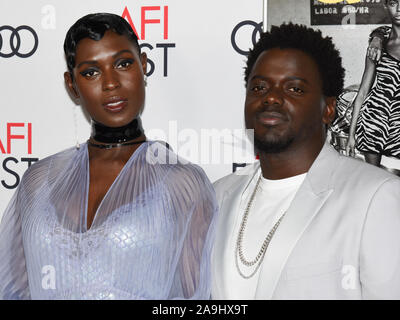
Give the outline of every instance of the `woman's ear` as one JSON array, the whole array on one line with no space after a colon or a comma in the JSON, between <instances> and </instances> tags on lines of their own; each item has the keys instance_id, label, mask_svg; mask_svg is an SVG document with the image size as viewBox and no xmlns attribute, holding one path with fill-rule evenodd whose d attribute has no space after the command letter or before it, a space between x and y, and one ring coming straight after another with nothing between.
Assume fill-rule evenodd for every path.
<instances>
[{"instance_id":1,"label":"woman's ear","mask_svg":"<svg viewBox=\"0 0 400 320\"><path fill-rule=\"evenodd\" d=\"M335 119L336 109L336 97L326 97L325 100L325 104L326 104L323 112L323 116L322 119L325 124L329 125Z\"/></svg>"},{"instance_id":2,"label":"woman's ear","mask_svg":"<svg viewBox=\"0 0 400 320\"><path fill-rule=\"evenodd\" d=\"M78 92L75 87L75 86L71 73L67 71L67 72L64 73L64 77L65 83L70 93L74 98L79 99L80 97Z\"/></svg>"}]
</instances>

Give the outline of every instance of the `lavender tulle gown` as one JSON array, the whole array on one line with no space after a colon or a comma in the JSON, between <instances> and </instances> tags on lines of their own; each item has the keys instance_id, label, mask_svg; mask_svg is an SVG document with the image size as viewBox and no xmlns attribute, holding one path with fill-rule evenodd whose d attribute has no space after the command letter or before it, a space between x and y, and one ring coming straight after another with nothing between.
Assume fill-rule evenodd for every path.
<instances>
[{"instance_id":1,"label":"lavender tulle gown","mask_svg":"<svg viewBox=\"0 0 400 320\"><path fill-rule=\"evenodd\" d=\"M199 167L179 159L161 143L152 141L142 144L134 153L123 168L99 206L90 229L86 228L86 214L89 180L89 165L87 144L82 144L79 150L72 148L39 161L28 169L4 214L0 227L0 299L208 299L210 295L210 255L214 234L217 205L213 188L205 174Z\"/></svg>"}]
</instances>

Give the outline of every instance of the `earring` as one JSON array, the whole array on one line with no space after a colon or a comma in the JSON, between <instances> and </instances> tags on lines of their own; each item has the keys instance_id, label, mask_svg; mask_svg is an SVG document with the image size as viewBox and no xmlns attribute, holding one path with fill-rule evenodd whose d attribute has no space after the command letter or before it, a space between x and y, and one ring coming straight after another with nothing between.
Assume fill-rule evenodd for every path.
<instances>
[{"instance_id":1,"label":"earring","mask_svg":"<svg viewBox=\"0 0 400 320\"><path fill-rule=\"evenodd\" d=\"M147 86L147 75L144 75L144 82L146 88Z\"/></svg>"},{"instance_id":2,"label":"earring","mask_svg":"<svg viewBox=\"0 0 400 320\"><path fill-rule=\"evenodd\" d=\"M73 111L74 129L75 133L74 131L76 143L75 148L76 146L76 150L78 150L80 149L80 145L78 139L78 125L77 114L77 110L78 106L76 105L75 104Z\"/></svg>"}]
</instances>

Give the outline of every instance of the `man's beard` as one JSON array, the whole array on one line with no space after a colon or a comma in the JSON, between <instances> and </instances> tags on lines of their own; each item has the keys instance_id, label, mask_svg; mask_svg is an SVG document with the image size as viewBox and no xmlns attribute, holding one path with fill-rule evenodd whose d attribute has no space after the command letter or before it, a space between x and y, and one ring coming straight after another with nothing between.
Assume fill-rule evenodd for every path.
<instances>
[{"instance_id":1,"label":"man's beard","mask_svg":"<svg viewBox=\"0 0 400 320\"><path fill-rule=\"evenodd\" d=\"M280 153L284 151L290 146L294 139L294 135L288 135L285 137L258 137L254 134L254 144L256 151L266 153Z\"/></svg>"}]
</instances>

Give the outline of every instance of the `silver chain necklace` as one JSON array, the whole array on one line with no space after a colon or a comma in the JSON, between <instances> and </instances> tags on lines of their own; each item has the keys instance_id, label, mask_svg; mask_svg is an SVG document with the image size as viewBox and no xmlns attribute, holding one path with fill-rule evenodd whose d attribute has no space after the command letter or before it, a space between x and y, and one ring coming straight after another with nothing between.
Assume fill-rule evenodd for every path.
<instances>
[{"instance_id":1,"label":"silver chain necklace","mask_svg":"<svg viewBox=\"0 0 400 320\"><path fill-rule=\"evenodd\" d=\"M258 253L255 258L251 261L246 260L244 256L242 245L243 240L244 232L247 222L250 209L253 202L261 181L261 174L253 192L248 203L243 217L238 235L236 244L235 257L236 266L239 273L243 278L248 279L254 276L258 270L264 258L266 251L273 236L275 232L282 220L285 215L286 211L285 211L270 231L264 241ZM245 275L240 269L239 265L238 256L243 264L249 267L257 264L255 270L249 275Z\"/></svg>"}]
</instances>

